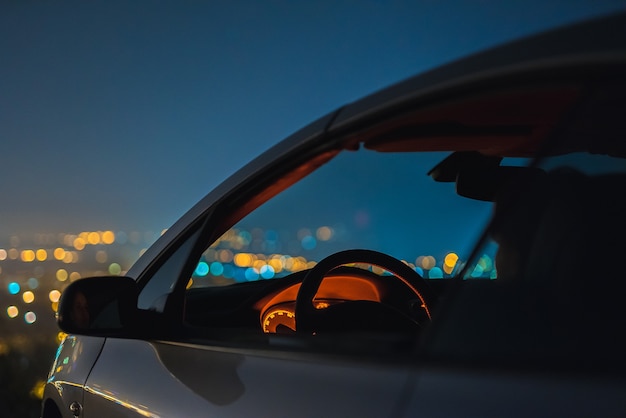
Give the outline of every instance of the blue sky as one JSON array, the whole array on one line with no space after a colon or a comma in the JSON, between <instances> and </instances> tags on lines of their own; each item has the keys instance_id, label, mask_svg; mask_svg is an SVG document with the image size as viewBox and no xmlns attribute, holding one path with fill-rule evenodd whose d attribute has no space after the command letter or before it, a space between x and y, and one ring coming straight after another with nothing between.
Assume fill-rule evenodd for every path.
<instances>
[{"instance_id":1,"label":"blue sky","mask_svg":"<svg viewBox=\"0 0 626 418\"><path fill-rule=\"evenodd\" d=\"M65 232L99 229L158 230L167 227L211 189L259 153L321 115L394 82L468 54L537 31L626 8L623 1L470 1L454 2L432 1L244 1L222 2L180 1L98 1L48 2L34 1L2 1L0 12L0 236L24 232Z\"/></svg>"}]
</instances>

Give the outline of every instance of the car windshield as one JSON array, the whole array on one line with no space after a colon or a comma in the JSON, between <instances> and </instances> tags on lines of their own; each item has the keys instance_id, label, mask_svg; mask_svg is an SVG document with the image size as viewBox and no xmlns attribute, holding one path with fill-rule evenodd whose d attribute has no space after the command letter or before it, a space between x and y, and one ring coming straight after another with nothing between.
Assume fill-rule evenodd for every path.
<instances>
[{"instance_id":1,"label":"car windshield","mask_svg":"<svg viewBox=\"0 0 626 418\"><path fill-rule=\"evenodd\" d=\"M461 197L456 194L454 183L436 183L427 173L435 165L447 156L450 152L412 153L384 153L362 150L357 152L345 151L327 164L259 208L230 229L204 253L193 275L192 287L223 285L281 277L310 267L328 255L345 249L366 248L382 252L403 260L424 277L430 279L450 278L467 257L491 213L491 203ZM495 276L495 270L488 268L483 273Z\"/></svg>"}]
</instances>

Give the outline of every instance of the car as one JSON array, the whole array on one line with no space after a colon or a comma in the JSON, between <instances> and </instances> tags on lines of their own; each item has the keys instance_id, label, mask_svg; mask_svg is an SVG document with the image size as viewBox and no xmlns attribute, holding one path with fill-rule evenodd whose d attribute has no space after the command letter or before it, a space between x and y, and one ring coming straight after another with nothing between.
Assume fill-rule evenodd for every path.
<instances>
[{"instance_id":1,"label":"car","mask_svg":"<svg viewBox=\"0 0 626 418\"><path fill-rule=\"evenodd\" d=\"M622 264L626 250L626 14L616 14L546 32L479 53L401 82L327 114L266 151L204 197L152 245L123 277L98 277L76 280L64 289L57 313L59 327L68 334L58 349L44 390L42 417L168 417L315 416L404 417L475 416L486 417L623 416L626 410L626 280Z\"/></svg>"}]
</instances>

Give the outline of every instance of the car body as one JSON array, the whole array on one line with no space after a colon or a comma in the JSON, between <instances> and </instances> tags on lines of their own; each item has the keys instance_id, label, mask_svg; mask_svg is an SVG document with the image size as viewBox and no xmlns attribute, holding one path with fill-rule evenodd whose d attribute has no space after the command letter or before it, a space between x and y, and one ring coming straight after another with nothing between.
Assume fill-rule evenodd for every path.
<instances>
[{"instance_id":1,"label":"car body","mask_svg":"<svg viewBox=\"0 0 626 418\"><path fill-rule=\"evenodd\" d=\"M219 416L558 416L622 416L626 410L625 313L626 278L621 265L626 239L626 140L623 119L626 103L626 15L621 14L556 30L481 53L407 80L330 113L274 146L212 191L177 222L121 277L88 278L71 283L64 291L58 313L59 327L70 334L60 345L45 388L42 416L206 417Z\"/></svg>"}]
</instances>

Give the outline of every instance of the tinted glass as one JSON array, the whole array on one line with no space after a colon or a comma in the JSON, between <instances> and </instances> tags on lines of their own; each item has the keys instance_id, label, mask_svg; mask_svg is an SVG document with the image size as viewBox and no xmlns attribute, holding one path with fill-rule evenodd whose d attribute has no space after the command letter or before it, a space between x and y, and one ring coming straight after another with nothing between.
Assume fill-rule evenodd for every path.
<instances>
[{"instance_id":1,"label":"tinted glass","mask_svg":"<svg viewBox=\"0 0 626 418\"><path fill-rule=\"evenodd\" d=\"M371 151L343 152L328 164L262 206L238 223L205 251L192 278L191 287L223 285L282 277L310 267L328 255L344 249L363 248L376 250L404 260L423 276L431 279L450 278L454 267L464 261L490 214L491 203L472 200L457 196L453 183L436 183L426 173L449 153L380 153Z\"/></svg>"}]
</instances>

